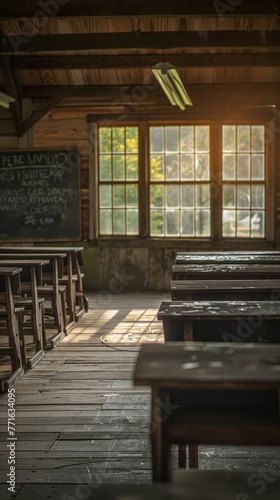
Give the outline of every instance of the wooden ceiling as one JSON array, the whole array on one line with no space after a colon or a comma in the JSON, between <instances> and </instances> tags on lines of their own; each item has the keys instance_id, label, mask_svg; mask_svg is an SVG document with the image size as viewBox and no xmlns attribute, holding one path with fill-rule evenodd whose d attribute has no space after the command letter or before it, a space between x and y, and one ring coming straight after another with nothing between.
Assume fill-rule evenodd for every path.
<instances>
[{"instance_id":1,"label":"wooden ceiling","mask_svg":"<svg viewBox=\"0 0 280 500\"><path fill-rule=\"evenodd\" d=\"M0 3L0 89L15 97L16 101L11 107L19 136L26 130L21 119L21 99L28 96L41 105L27 127L29 127L53 106L59 102L69 105L90 103L107 112L109 106L127 105L138 111L145 110L149 106L174 110L156 84L150 68L156 63L168 61L177 67L194 105L193 110L202 105L218 105L279 106L280 96L280 0L148 0L15 0Z\"/></svg>"}]
</instances>

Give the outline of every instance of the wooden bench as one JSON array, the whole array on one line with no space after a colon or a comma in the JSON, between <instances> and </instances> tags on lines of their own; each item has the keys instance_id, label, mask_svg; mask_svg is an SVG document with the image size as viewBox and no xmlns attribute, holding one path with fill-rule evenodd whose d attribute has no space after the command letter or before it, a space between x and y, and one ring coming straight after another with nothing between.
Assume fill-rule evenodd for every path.
<instances>
[{"instance_id":1,"label":"wooden bench","mask_svg":"<svg viewBox=\"0 0 280 500\"><path fill-rule=\"evenodd\" d=\"M189 300L280 300L280 279L275 279L235 280L217 280L214 279L210 280L171 280L171 299L180 301Z\"/></svg>"},{"instance_id":2,"label":"wooden bench","mask_svg":"<svg viewBox=\"0 0 280 500\"><path fill-rule=\"evenodd\" d=\"M235 279L241 280L248 279L246 280L259 279L280 279L280 265L272 264L254 264L218 263L216 264L174 264L172 267L172 280L183 280L190 279L195 280L200 279L204 280L211 279L226 279L230 280Z\"/></svg>"},{"instance_id":3,"label":"wooden bench","mask_svg":"<svg viewBox=\"0 0 280 500\"><path fill-rule=\"evenodd\" d=\"M280 346L244 344L233 344L229 347L225 344L183 343L143 345L136 363L134 375L134 384L150 386L152 391L151 422L151 434L153 469L153 481L169 481L171 477L171 445L178 442L180 446L190 445L189 467L197 467L197 445L202 444L239 445L243 446L280 445L279 388L280 390Z\"/></svg>"},{"instance_id":4,"label":"wooden bench","mask_svg":"<svg viewBox=\"0 0 280 500\"><path fill-rule=\"evenodd\" d=\"M160 306L158 313L158 320L162 320L163 324L165 341L190 341L194 340L198 341L237 342L269 342L280 343L280 301L234 301L163 301Z\"/></svg>"}]
</instances>

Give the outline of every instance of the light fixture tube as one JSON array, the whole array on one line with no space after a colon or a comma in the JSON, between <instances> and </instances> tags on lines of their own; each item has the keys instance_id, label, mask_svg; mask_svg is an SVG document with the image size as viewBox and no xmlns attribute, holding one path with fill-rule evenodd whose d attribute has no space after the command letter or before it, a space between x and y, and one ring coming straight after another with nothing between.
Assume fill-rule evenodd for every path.
<instances>
[{"instance_id":1,"label":"light fixture tube","mask_svg":"<svg viewBox=\"0 0 280 500\"><path fill-rule=\"evenodd\" d=\"M168 63L159 63L152 68L152 72L172 105L177 105L181 110L185 110L185 105L192 105L191 100L187 92L181 79L179 74L174 66Z\"/></svg>"},{"instance_id":2,"label":"light fixture tube","mask_svg":"<svg viewBox=\"0 0 280 500\"><path fill-rule=\"evenodd\" d=\"M5 108L9 108L11 102L15 102L15 98L12 97L0 91L0 106L4 107Z\"/></svg>"}]
</instances>

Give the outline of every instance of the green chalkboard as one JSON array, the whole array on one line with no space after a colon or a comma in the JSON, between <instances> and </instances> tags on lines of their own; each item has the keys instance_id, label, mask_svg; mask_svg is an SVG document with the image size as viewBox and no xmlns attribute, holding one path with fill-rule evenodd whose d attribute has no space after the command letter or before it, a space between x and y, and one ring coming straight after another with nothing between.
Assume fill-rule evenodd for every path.
<instances>
[{"instance_id":1,"label":"green chalkboard","mask_svg":"<svg viewBox=\"0 0 280 500\"><path fill-rule=\"evenodd\" d=\"M71 149L63 150L35 150L13 151L0 151L0 241L24 241L28 240L39 241L76 240L80 239L80 200L79 177L79 159L77 150Z\"/></svg>"}]
</instances>

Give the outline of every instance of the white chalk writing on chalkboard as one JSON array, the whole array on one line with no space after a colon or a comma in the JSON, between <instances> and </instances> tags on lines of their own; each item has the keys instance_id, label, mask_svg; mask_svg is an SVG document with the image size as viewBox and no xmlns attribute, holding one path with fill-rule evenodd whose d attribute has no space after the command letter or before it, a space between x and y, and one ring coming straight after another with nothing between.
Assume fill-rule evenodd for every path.
<instances>
[{"instance_id":1,"label":"white chalk writing on chalkboard","mask_svg":"<svg viewBox=\"0 0 280 500\"><path fill-rule=\"evenodd\" d=\"M80 226L79 173L78 154L76 150L61 150L49 151L32 150L28 151L0 152L0 239L32 239L36 240L51 239L79 239Z\"/></svg>"}]
</instances>

